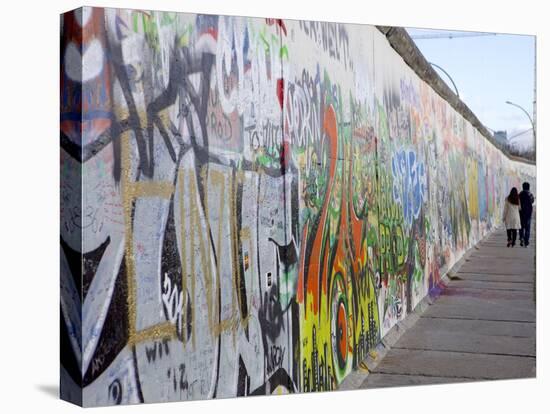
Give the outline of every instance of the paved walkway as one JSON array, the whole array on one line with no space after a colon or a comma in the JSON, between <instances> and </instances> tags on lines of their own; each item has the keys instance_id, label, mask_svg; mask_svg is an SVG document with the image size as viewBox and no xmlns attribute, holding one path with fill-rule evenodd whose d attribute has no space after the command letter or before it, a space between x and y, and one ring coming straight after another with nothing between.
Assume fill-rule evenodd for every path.
<instances>
[{"instance_id":1,"label":"paved walkway","mask_svg":"<svg viewBox=\"0 0 550 414\"><path fill-rule=\"evenodd\" d=\"M520 247L506 248L506 233L502 228L494 232L476 247L452 277L447 287L431 306L422 314L416 323L405 332L371 371L359 388L366 388L474 381L481 380L535 377L535 353L535 230L534 222L529 248Z\"/></svg>"}]
</instances>

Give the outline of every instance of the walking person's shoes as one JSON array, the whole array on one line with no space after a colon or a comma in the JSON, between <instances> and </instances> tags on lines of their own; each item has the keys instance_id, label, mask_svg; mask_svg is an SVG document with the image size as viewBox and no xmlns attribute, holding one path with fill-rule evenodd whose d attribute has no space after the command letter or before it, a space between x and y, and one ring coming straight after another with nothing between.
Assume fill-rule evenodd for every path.
<instances>
[{"instance_id":1,"label":"walking person's shoes","mask_svg":"<svg viewBox=\"0 0 550 414\"><path fill-rule=\"evenodd\" d=\"M520 246L524 246L524 244L523 240L520 240Z\"/></svg>"},{"instance_id":2,"label":"walking person's shoes","mask_svg":"<svg viewBox=\"0 0 550 414\"><path fill-rule=\"evenodd\" d=\"M510 247L511 246L511 242L509 241L508 240L507 247Z\"/></svg>"}]
</instances>

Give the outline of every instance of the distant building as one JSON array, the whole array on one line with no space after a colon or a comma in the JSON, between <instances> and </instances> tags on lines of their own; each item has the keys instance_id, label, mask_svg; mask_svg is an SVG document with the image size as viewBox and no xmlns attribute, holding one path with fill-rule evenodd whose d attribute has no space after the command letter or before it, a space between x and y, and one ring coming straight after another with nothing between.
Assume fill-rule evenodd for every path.
<instances>
[{"instance_id":1,"label":"distant building","mask_svg":"<svg viewBox=\"0 0 550 414\"><path fill-rule=\"evenodd\" d=\"M495 131L493 135L496 141L502 143L502 144L506 144L507 142L507 131L503 130L505 131Z\"/></svg>"}]
</instances>

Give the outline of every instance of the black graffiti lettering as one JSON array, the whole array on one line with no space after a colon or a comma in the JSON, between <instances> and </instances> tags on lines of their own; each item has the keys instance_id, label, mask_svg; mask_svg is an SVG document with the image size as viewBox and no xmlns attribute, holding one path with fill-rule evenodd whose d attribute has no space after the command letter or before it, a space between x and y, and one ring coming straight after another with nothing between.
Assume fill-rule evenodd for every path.
<instances>
[{"instance_id":1,"label":"black graffiti lettering","mask_svg":"<svg viewBox=\"0 0 550 414\"><path fill-rule=\"evenodd\" d=\"M162 359L164 354L166 356L170 355L169 340L165 339L161 341L154 341L151 346L145 345L145 351L148 363L154 363L158 356L158 359Z\"/></svg>"},{"instance_id":2,"label":"black graffiti lettering","mask_svg":"<svg viewBox=\"0 0 550 414\"><path fill-rule=\"evenodd\" d=\"M109 397L113 402L114 404L119 405L121 404L122 400L122 387L121 383L119 379L115 379L109 386L108 389L108 393Z\"/></svg>"}]
</instances>

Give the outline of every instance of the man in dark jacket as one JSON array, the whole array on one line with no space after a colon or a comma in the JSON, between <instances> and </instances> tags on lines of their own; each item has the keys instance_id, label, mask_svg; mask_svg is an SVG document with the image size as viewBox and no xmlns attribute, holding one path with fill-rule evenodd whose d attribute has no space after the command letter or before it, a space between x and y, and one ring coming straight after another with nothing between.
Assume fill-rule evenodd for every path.
<instances>
[{"instance_id":1,"label":"man in dark jacket","mask_svg":"<svg viewBox=\"0 0 550 414\"><path fill-rule=\"evenodd\" d=\"M529 245L530 229L534 198L533 194L529 191L530 189L530 185L528 182L524 182L522 186L523 190L519 193L520 205L520 210L521 228L519 234L520 241L520 245L526 247Z\"/></svg>"}]
</instances>

